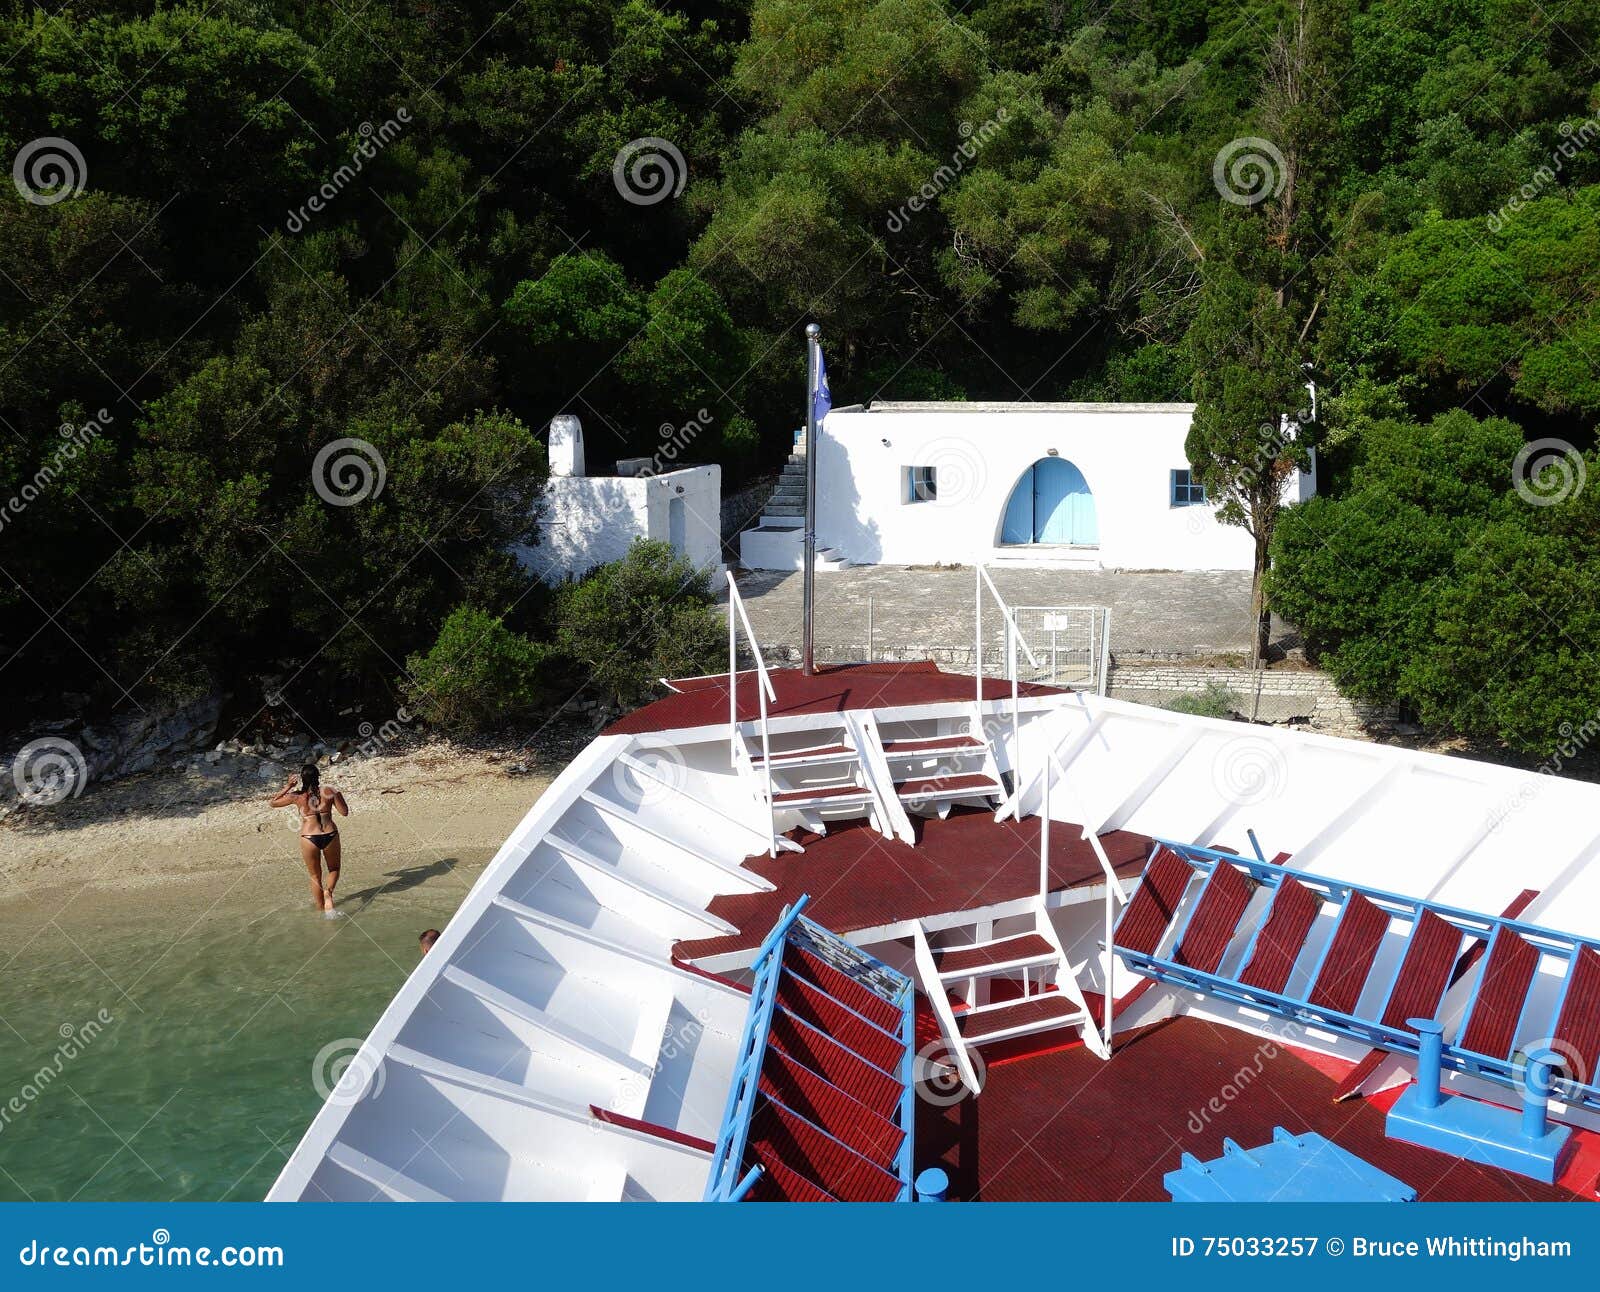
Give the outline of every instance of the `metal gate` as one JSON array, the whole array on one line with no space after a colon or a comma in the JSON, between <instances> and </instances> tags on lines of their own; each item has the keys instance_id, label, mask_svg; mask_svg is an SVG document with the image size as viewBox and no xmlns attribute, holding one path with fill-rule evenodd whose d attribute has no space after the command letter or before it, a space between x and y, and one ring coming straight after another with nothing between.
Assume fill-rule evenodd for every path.
<instances>
[{"instance_id":1,"label":"metal gate","mask_svg":"<svg viewBox=\"0 0 1600 1292\"><path fill-rule=\"evenodd\" d=\"M1031 662L1026 651L1017 649L1018 680L1079 690L1090 690L1105 694L1109 664L1109 607L1055 607L1021 606L1012 608L1019 635L1033 655Z\"/></svg>"}]
</instances>

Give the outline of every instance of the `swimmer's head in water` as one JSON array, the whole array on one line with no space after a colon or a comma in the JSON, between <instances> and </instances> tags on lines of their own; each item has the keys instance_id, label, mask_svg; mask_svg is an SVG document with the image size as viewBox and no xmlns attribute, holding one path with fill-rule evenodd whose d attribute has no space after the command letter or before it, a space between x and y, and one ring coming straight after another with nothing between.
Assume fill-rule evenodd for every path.
<instances>
[{"instance_id":1,"label":"swimmer's head in water","mask_svg":"<svg viewBox=\"0 0 1600 1292\"><path fill-rule=\"evenodd\" d=\"M426 953L430 950L440 935L439 930L430 928L422 933L419 937L419 944L421 952Z\"/></svg>"},{"instance_id":2,"label":"swimmer's head in water","mask_svg":"<svg viewBox=\"0 0 1600 1292\"><path fill-rule=\"evenodd\" d=\"M320 783L320 773L314 764L309 763L302 766L299 776L300 787L303 792L316 796Z\"/></svg>"}]
</instances>

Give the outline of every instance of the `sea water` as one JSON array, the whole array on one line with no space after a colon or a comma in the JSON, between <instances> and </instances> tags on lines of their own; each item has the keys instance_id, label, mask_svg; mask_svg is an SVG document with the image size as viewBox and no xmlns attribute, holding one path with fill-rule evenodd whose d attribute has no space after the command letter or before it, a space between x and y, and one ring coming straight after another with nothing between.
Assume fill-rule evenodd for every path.
<instances>
[{"instance_id":1,"label":"sea water","mask_svg":"<svg viewBox=\"0 0 1600 1292\"><path fill-rule=\"evenodd\" d=\"M426 927L443 927L477 870L438 864L419 875L384 876L340 890L340 918L325 920L302 895L304 876L286 865L283 873L180 904L170 895L65 894L0 905L0 1200L244 1200L262 1198L352 1054L419 958L417 936Z\"/></svg>"}]
</instances>

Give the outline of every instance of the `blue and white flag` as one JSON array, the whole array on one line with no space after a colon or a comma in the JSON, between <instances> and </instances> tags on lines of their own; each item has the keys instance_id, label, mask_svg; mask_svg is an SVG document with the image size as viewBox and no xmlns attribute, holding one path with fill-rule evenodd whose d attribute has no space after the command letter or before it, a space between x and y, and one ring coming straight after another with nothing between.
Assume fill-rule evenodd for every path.
<instances>
[{"instance_id":1,"label":"blue and white flag","mask_svg":"<svg viewBox=\"0 0 1600 1292\"><path fill-rule=\"evenodd\" d=\"M831 395L823 355L819 344L817 355L816 385L812 395L812 411L815 421L820 424L832 408Z\"/></svg>"}]
</instances>

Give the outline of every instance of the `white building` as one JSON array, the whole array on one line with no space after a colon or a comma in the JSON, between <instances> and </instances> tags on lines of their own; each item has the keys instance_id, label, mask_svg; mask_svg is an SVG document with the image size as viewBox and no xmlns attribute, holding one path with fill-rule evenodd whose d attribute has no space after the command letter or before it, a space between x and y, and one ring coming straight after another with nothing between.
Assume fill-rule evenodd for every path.
<instances>
[{"instance_id":1,"label":"white building","mask_svg":"<svg viewBox=\"0 0 1600 1292\"><path fill-rule=\"evenodd\" d=\"M1243 528L1223 525L1190 472L1185 446L1194 404L882 402L832 411L819 430L817 469L817 539L826 559L838 564L1015 564L1085 568L1185 570L1251 569L1254 542ZM798 568L801 558L800 524L790 497L741 538L741 562L749 568ZM1298 501L1315 492L1314 470L1286 481L1285 501Z\"/></svg>"},{"instance_id":2,"label":"white building","mask_svg":"<svg viewBox=\"0 0 1600 1292\"><path fill-rule=\"evenodd\" d=\"M549 434L550 472L538 545L518 548L519 559L549 584L580 577L596 566L623 558L635 538L662 540L701 569L721 570L721 469L717 465L673 467L665 457L625 459L617 463L618 475L587 476L581 426L575 416L553 418Z\"/></svg>"}]
</instances>

